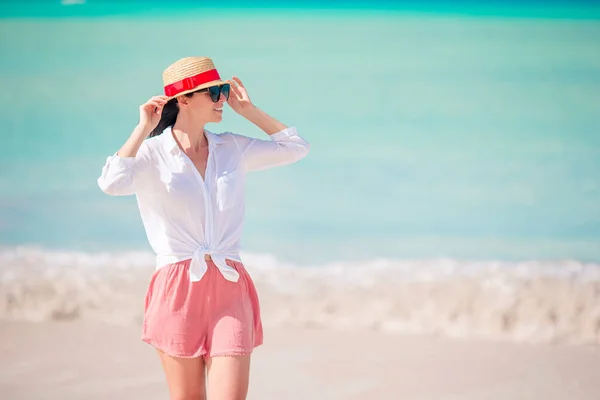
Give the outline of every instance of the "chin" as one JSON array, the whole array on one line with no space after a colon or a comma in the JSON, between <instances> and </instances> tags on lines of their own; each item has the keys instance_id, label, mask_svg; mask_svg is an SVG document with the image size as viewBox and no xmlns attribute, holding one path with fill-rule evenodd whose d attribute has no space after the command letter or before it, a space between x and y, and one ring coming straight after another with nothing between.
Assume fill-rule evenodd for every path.
<instances>
[{"instance_id":1,"label":"chin","mask_svg":"<svg viewBox=\"0 0 600 400\"><path fill-rule=\"evenodd\" d=\"M223 117L223 115L221 114L214 114L210 117L212 117L210 120L211 123L218 123L222 121Z\"/></svg>"}]
</instances>

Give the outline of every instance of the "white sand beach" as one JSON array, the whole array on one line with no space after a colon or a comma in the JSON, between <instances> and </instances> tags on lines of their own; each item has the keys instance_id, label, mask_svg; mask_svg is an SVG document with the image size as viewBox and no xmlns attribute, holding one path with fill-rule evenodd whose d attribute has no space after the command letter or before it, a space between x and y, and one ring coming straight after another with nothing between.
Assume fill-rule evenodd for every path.
<instances>
[{"instance_id":1,"label":"white sand beach","mask_svg":"<svg viewBox=\"0 0 600 400\"><path fill-rule=\"evenodd\" d=\"M266 344L255 351L248 399L380 399L467 400L495 399L595 400L600 392L600 351L590 346L562 346L483 342L387 334L358 330L322 330L273 328L266 331ZM158 360L152 348L139 340L139 331L136 327L79 321L71 322L0 322L0 396L3 400L72 399L169 399Z\"/></svg>"},{"instance_id":2,"label":"white sand beach","mask_svg":"<svg viewBox=\"0 0 600 400\"><path fill-rule=\"evenodd\" d=\"M570 261L551 263L528 262L518 263L431 261L393 261L297 268L265 257L245 255L246 265L258 288L266 342L254 352L249 399L329 399L518 400L597 400L600 396L600 265ZM150 254L98 254L49 252L32 249L8 249L0 252L0 400L77 399L169 399L159 360L152 348L140 340L144 293L153 270Z\"/></svg>"}]
</instances>

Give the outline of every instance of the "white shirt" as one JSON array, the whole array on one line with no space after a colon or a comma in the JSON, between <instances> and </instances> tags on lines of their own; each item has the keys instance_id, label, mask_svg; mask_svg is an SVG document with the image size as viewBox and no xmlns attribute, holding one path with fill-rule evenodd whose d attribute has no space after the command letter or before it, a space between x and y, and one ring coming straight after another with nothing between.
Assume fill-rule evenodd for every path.
<instances>
[{"instance_id":1,"label":"white shirt","mask_svg":"<svg viewBox=\"0 0 600 400\"><path fill-rule=\"evenodd\" d=\"M303 158L309 152L309 143L298 135L295 128L288 128L270 136L270 140L257 139L228 132L217 134L204 130L210 147L204 180L189 158L179 147L169 126L161 135L144 140L135 157L121 157L116 154L108 157L98 180L99 187L109 195L136 195L138 206L149 243L156 254L157 269L165 265L191 258L190 273L191 281L199 281L206 271L205 254L209 254L225 278L235 282L239 277L237 272L226 264L226 259L241 261L239 254L245 210L245 172L289 164Z\"/></svg>"}]
</instances>

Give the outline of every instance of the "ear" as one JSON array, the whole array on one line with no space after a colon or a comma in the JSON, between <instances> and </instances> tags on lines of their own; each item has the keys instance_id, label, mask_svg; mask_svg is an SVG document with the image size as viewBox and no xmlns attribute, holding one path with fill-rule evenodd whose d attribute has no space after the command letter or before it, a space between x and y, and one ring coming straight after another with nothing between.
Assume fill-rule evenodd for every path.
<instances>
[{"instance_id":1,"label":"ear","mask_svg":"<svg viewBox=\"0 0 600 400\"><path fill-rule=\"evenodd\" d=\"M185 95L182 95L177 97L177 101L180 107L187 107L189 104L189 100L190 98Z\"/></svg>"}]
</instances>

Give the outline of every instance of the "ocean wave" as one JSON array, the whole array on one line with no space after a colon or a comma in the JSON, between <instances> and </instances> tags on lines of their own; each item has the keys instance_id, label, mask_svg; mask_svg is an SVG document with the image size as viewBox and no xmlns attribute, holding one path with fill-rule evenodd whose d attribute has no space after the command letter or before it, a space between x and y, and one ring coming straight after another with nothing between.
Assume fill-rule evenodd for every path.
<instances>
[{"instance_id":1,"label":"ocean wave","mask_svg":"<svg viewBox=\"0 0 600 400\"><path fill-rule=\"evenodd\" d=\"M569 260L553 262L532 261L526 262L470 262L444 259L399 261L381 259L355 263L343 262L301 267L283 263L270 255L242 254L244 262L258 289L264 324L268 327L286 326L334 329L368 328L393 333L420 334L500 340L585 344L598 344L600 340L600 265ZM145 290L154 269L154 256L145 252L100 253L65 252L18 247L0 249L0 319L44 321L49 320L95 319L116 323L137 324L141 322Z\"/></svg>"}]
</instances>

